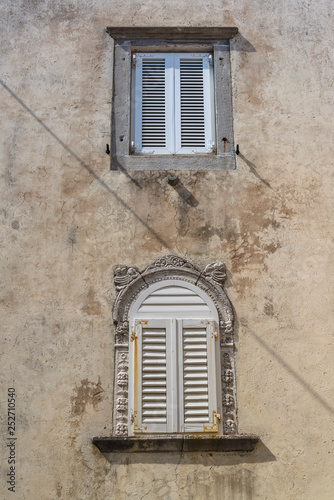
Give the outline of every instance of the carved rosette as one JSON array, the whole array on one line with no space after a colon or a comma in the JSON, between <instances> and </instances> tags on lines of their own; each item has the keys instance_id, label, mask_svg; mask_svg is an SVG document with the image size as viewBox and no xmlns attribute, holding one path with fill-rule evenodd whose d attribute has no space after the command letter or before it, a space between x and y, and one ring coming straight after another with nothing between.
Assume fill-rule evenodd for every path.
<instances>
[{"instance_id":1,"label":"carved rosette","mask_svg":"<svg viewBox=\"0 0 334 500\"><path fill-rule=\"evenodd\" d=\"M176 280L187 281L197 286L208 294L216 306L219 316L221 355L222 393L223 434L237 434L236 407L236 391L234 361L233 328L233 310L223 287L226 279L226 268L224 263L218 262L207 265L202 273L183 258L172 255L166 255L153 263L141 272L134 267L118 266L114 274L115 287L118 293L115 304L114 313L114 320L117 325L115 335L115 381L114 404L114 435L126 436L128 432L128 395L129 331L128 314L131 306L141 291L156 282L172 279Z\"/></svg>"}]
</instances>

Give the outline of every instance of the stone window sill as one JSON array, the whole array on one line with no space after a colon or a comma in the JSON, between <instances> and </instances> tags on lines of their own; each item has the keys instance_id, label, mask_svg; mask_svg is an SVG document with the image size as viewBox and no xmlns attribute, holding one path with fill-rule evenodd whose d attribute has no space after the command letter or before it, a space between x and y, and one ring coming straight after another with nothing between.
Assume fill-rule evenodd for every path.
<instances>
[{"instance_id":1,"label":"stone window sill","mask_svg":"<svg viewBox=\"0 0 334 500\"><path fill-rule=\"evenodd\" d=\"M108 453L115 452L119 453L126 452L132 453L141 452L237 452L249 452L254 450L256 444L259 440L259 436L251 435L215 436L213 437L201 436L185 435L183 436L126 437L121 436L99 437L94 437L92 441L102 453Z\"/></svg>"}]
</instances>

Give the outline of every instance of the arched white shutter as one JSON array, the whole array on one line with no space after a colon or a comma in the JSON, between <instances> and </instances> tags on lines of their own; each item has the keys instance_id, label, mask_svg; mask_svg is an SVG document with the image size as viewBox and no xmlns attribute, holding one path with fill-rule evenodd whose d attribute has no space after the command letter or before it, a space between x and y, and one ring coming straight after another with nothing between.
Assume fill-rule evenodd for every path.
<instances>
[{"instance_id":1,"label":"arched white shutter","mask_svg":"<svg viewBox=\"0 0 334 500\"><path fill-rule=\"evenodd\" d=\"M205 300L203 292L199 296L194 285L182 286L174 280L169 286L153 285L151 290L147 290L142 299L139 295L134 307L136 316L132 321L130 340L130 364L129 403L130 411L129 428L130 434L145 433L195 433L218 432L218 415L217 398L219 374L217 370L218 344L218 335L216 313L210 299ZM187 319L191 314L194 319Z\"/></svg>"},{"instance_id":2,"label":"arched white shutter","mask_svg":"<svg viewBox=\"0 0 334 500\"><path fill-rule=\"evenodd\" d=\"M180 421L180 427L182 432L205 432L218 430L214 425L217 412L216 366L217 332L213 321L183 320L179 320L179 363L181 367L179 379Z\"/></svg>"},{"instance_id":3,"label":"arched white shutter","mask_svg":"<svg viewBox=\"0 0 334 500\"><path fill-rule=\"evenodd\" d=\"M157 320L145 321L137 320L131 340L134 344L134 378L135 386L134 413L132 417L134 428L134 432L167 432L167 404L169 404L167 390L167 372L169 371L167 349L167 343L171 335L170 321L161 321Z\"/></svg>"}]
</instances>

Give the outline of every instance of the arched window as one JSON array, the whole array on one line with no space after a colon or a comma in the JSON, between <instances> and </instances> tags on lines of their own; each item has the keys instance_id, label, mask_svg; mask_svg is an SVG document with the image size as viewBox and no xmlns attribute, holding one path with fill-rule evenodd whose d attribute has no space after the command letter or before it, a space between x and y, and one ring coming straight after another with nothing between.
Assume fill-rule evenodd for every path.
<instances>
[{"instance_id":1,"label":"arched window","mask_svg":"<svg viewBox=\"0 0 334 500\"><path fill-rule=\"evenodd\" d=\"M115 284L118 291L114 312L114 319L117 324L115 350L115 371L114 426L116 435L200 433L236 434L236 412L233 344L233 315L231 306L222 286L226 276L224 264L220 262L207 266L202 273L180 257L166 256L140 272L135 268L119 267L115 273Z\"/></svg>"},{"instance_id":2,"label":"arched window","mask_svg":"<svg viewBox=\"0 0 334 500\"><path fill-rule=\"evenodd\" d=\"M212 299L204 292L196 286L181 280L165 280L151 285L139 295L129 310L130 339L129 348L129 410L130 414L129 431L130 435L141 433L217 432L220 424L221 406L217 404L220 390L219 350L218 341L218 313Z\"/></svg>"}]
</instances>

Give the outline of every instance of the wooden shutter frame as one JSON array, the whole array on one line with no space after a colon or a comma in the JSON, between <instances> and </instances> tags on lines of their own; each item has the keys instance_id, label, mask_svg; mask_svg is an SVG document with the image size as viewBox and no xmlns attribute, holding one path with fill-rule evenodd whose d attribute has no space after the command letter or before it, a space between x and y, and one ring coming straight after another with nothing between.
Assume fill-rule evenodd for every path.
<instances>
[{"instance_id":1,"label":"wooden shutter frame","mask_svg":"<svg viewBox=\"0 0 334 500\"><path fill-rule=\"evenodd\" d=\"M215 142L214 111L215 113L214 104L213 73L212 54L208 53L178 53L174 55L175 103L175 154L182 154L186 155L193 154L207 154L212 153ZM181 73L180 66L181 60L196 60L201 59L203 63L203 88L204 110L204 125L205 147L193 146L195 147L186 147L182 146L181 106Z\"/></svg>"},{"instance_id":2,"label":"wooden shutter frame","mask_svg":"<svg viewBox=\"0 0 334 500\"><path fill-rule=\"evenodd\" d=\"M184 28L174 28L173 37L168 43L169 28L152 29L152 35L147 28L141 28L138 33L131 28L114 28L108 29L109 33L114 40L112 110L110 170L146 171L157 170L165 171L174 170L223 170L236 168L236 161L233 126L232 91L229 38L237 33L237 29L230 30L225 28L199 27L188 30ZM131 102L133 98L131 81L133 77L133 55L139 52L167 51L166 50L185 52L208 50L213 52L214 66L215 117L216 135L216 154L206 155L147 155L133 154L132 143L133 139L132 134L133 128L131 108ZM183 35L184 31L187 35L187 42ZM141 40L137 35L141 32Z\"/></svg>"},{"instance_id":3,"label":"wooden shutter frame","mask_svg":"<svg viewBox=\"0 0 334 500\"><path fill-rule=\"evenodd\" d=\"M130 340L133 344L133 348L130 350L131 354L130 358L132 362L129 368L130 383L134 384L130 392L132 405L130 405L133 409L130 415L130 428L133 434L142 433L165 433L169 431L168 429L171 393L170 386L171 383L169 379L171 370L170 365L171 356L168 354L168 350L171 349L171 320L163 320L154 319L150 320L135 320L132 328L133 336ZM143 351L143 347L142 343L143 337L143 327L149 329L165 329L166 333L166 406L166 423L148 423L143 421L142 411L143 389L142 371Z\"/></svg>"},{"instance_id":4,"label":"wooden shutter frame","mask_svg":"<svg viewBox=\"0 0 334 500\"><path fill-rule=\"evenodd\" d=\"M217 391L219 372L217 364L219 354L218 351L218 324L213 320L189 320L183 319L178 321L179 355L179 364L183 366L180 368L179 385L179 406L180 432L187 433L197 433L218 432L219 428L218 424L220 419L220 410L218 409L217 400L218 391ZM184 396L185 384L184 361L184 352L183 333L185 328L203 328L205 325L206 333L207 357L208 385L208 415L209 421L206 423L185 423L184 410L185 405Z\"/></svg>"},{"instance_id":5,"label":"wooden shutter frame","mask_svg":"<svg viewBox=\"0 0 334 500\"><path fill-rule=\"evenodd\" d=\"M129 365L129 431L129 435L142 434L189 433L210 433L219 431L219 423L221 410L217 407L218 384L220 377L218 339L218 325L214 320L208 319L197 320L169 318L153 319L135 319L131 328ZM184 371L183 334L184 328L203 328L203 324L206 331L208 378L208 423L185 423L184 418L184 390L185 378ZM143 387L142 374L142 349L143 328L152 328L165 329L166 333L166 423L146 423L142 416Z\"/></svg>"},{"instance_id":6,"label":"wooden shutter frame","mask_svg":"<svg viewBox=\"0 0 334 500\"><path fill-rule=\"evenodd\" d=\"M174 93L173 61L168 53L139 53L134 55L135 60L134 75L133 81L134 85L132 92L133 96L132 111L133 115L132 126L133 126L134 152L145 154L172 154L174 147L173 135L171 133L171 129L174 118L174 108L172 104ZM165 147L142 147L142 120L143 98L143 78L142 74L143 68L143 63L145 59L150 60L164 59L165 63L165 125L166 143Z\"/></svg>"},{"instance_id":7,"label":"wooden shutter frame","mask_svg":"<svg viewBox=\"0 0 334 500\"><path fill-rule=\"evenodd\" d=\"M215 119L213 71L212 65L213 55L207 52L186 53L160 52L152 53L137 53L133 55L134 59L134 71L132 91L132 122L133 152L146 155L161 155L166 154L178 155L211 154L216 141L215 136ZM203 81L204 117L205 147L182 147L181 142L181 103L180 80L180 59L203 59ZM165 119L166 147L142 147L142 102L143 82L142 77L143 61L143 60L165 59Z\"/></svg>"}]
</instances>

